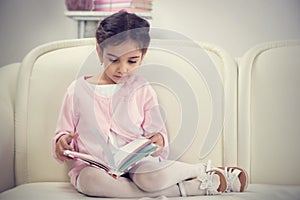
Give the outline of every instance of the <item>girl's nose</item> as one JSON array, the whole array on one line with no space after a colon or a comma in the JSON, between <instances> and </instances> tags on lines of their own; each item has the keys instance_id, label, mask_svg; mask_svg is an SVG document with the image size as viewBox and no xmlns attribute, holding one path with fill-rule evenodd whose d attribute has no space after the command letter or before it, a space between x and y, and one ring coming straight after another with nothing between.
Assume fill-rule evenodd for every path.
<instances>
[{"instance_id":1,"label":"girl's nose","mask_svg":"<svg viewBox=\"0 0 300 200\"><path fill-rule=\"evenodd\" d=\"M128 70L128 66L127 68L126 64L120 64L119 69L118 67L118 72L122 73L126 73Z\"/></svg>"}]
</instances>

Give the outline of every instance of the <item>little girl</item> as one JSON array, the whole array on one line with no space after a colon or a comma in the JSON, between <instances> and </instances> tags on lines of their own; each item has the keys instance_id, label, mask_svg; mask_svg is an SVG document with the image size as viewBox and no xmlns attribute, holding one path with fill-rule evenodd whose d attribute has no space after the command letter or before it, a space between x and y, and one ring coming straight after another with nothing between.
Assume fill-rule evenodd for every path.
<instances>
[{"instance_id":1,"label":"little girl","mask_svg":"<svg viewBox=\"0 0 300 200\"><path fill-rule=\"evenodd\" d=\"M116 179L104 171L91 167L81 161L74 161L69 174L72 184L79 192L91 196L135 198L135 197L178 196L209 195L232 191L237 192L243 192L247 185L246 171L236 167L222 168L213 168L208 164L191 164L167 160L168 152L168 138L165 126L160 114L156 93L146 80L134 73L139 68L146 54L150 42L149 31L149 23L136 15L122 11L108 17L101 22L96 32L96 49L104 70L96 76L84 76L72 82L65 95L57 125L56 135L53 140L54 157L59 161L63 162L68 159L64 155L64 150L71 150L89 154L104 159L108 150L113 152L129 142L141 137L146 137L159 147L151 156L145 158L139 162L124 175Z\"/></svg>"}]
</instances>

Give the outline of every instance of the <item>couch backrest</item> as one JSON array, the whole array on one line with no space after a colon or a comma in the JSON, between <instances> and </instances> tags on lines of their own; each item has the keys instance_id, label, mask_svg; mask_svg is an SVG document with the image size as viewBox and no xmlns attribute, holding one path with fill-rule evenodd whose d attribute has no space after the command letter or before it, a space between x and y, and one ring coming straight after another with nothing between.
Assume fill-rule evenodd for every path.
<instances>
[{"instance_id":1,"label":"couch backrest","mask_svg":"<svg viewBox=\"0 0 300 200\"><path fill-rule=\"evenodd\" d=\"M61 102L66 88L76 77L77 72L81 65L92 49L92 42L88 40L83 40L74 42L55 42L43 45L36 48L29 52L22 62L20 70L16 98L15 121L15 167L16 185L28 182L47 181L53 181L66 179L66 175L67 165L59 165L52 159L51 148L51 142L54 133Z\"/></svg>"},{"instance_id":2,"label":"couch backrest","mask_svg":"<svg viewBox=\"0 0 300 200\"><path fill-rule=\"evenodd\" d=\"M94 60L93 56L95 47L94 39L75 40L54 42L40 46L30 52L23 61L21 66L18 85L15 116L16 138L16 180L18 184L41 181L67 181L67 165L60 165L51 157L51 143L54 133L63 95L68 85L81 74L88 73L89 69L81 67ZM200 113L200 121L197 121L194 137L186 142L183 136L183 144L188 144L188 149L181 152L179 159L192 163L201 162L212 159L216 165L231 164L236 164L237 160L236 127L236 86L237 76L236 65L232 58L222 49L214 45L200 44L209 55L225 89L225 104L222 100L213 102L211 96L211 92L208 88L205 80L190 61L173 52L164 51L160 48L150 48L144 63L149 66L154 63L159 64L166 70L159 73L171 73L185 81L177 85L185 84L191 92L177 90L183 94L193 94L185 98L183 106L180 98L184 96L176 94L176 88L168 87L169 83L159 84L158 80L153 80L153 87L157 91L160 103L166 117L167 128L170 135L171 144L175 141L179 133L184 133L186 129L179 131L181 127L189 127L189 120L193 121L188 114L182 115L182 108L196 111L191 116L197 118ZM210 143L215 143L214 148L201 158L199 158L200 148L209 129L214 120L213 111L214 103L221 104L220 116L226 115L221 127L221 137ZM153 44L164 44L178 47L178 41L168 41L152 40ZM177 150L181 148L181 143L177 143L171 149ZM169 74L161 74L156 77L165 77ZM155 70L151 72L155 77ZM181 45L191 45L182 43Z\"/></svg>"},{"instance_id":3,"label":"couch backrest","mask_svg":"<svg viewBox=\"0 0 300 200\"><path fill-rule=\"evenodd\" d=\"M242 58L239 63L238 102L238 164L245 167L249 172L252 183L294 184L300 184L300 174L297 172L300 168L300 147L299 143L300 139L300 92L299 88L300 82L300 41L283 41L258 45L249 50Z\"/></svg>"}]
</instances>

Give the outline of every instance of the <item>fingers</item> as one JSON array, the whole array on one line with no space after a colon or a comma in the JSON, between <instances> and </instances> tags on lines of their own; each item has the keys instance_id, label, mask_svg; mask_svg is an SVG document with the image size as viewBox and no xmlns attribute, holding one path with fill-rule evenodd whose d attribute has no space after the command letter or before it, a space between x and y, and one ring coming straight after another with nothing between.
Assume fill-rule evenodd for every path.
<instances>
[{"instance_id":1,"label":"fingers","mask_svg":"<svg viewBox=\"0 0 300 200\"><path fill-rule=\"evenodd\" d=\"M164 140L163 136L159 133L158 133L154 135L149 138L153 143L160 147L163 147L164 145Z\"/></svg>"},{"instance_id":2,"label":"fingers","mask_svg":"<svg viewBox=\"0 0 300 200\"><path fill-rule=\"evenodd\" d=\"M65 150L69 150L73 151L74 150L70 144L72 140L73 139L77 137L78 137L78 133L69 133L71 134L66 134L61 136L58 140L56 144L56 147L55 152L58 159L62 161L66 161L68 157L65 156L64 153Z\"/></svg>"},{"instance_id":3,"label":"fingers","mask_svg":"<svg viewBox=\"0 0 300 200\"><path fill-rule=\"evenodd\" d=\"M70 144L73 138L74 138L78 137L78 133L68 133L70 134L66 134L68 135L67 139L67 143Z\"/></svg>"},{"instance_id":4,"label":"fingers","mask_svg":"<svg viewBox=\"0 0 300 200\"><path fill-rule=\"evenodd\" d=\"M159 148L158 150L154 151L151 155L151 156L156 157L160 155L163 150L163 148Z\"/></svg>"},{"instance_id":5,"label":"fingers","mask_svg":"<svg viewBox=\"0 0 300 200\"><path fill-rule=\"evenodd\" d=\"M155 157L160 155L163 149L164 145L164 140L163 136L159 133L157 133L155 134L149 138L152 142L153 143L159 147L158 150L157 150L151 154L151 155Z\"/></svg>"}]
</instances>

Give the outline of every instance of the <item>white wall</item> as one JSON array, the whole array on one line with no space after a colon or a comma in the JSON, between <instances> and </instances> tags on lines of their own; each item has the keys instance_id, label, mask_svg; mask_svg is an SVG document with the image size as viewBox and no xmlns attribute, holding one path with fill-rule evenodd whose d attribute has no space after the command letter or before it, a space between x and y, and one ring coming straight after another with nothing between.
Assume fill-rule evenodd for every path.
<instances>
[{"instance_id":1,"label":"white wall","mask_svg":"<svg viewBox=\"0 0 300 200\"><path fill-rule=\"evenodd\" d=\"M76 38L77 34L77 24L72 20L64 16L65 5L64 4L64 0L0 0L0 66L14 62L20 62L25 55L33 48L41 44L52 41L57 40L73 38Z\"/></svg>"},{"instance_id":2,"label":"white wall","mask_svg":"<svg viewBox=\"0 0 300 200\"><path fill-rule=\"evenodd\" d=\"M195 40L213 43L221 46L230 52L234 56L240 56L249 48L258 43L275 40L300 39L300 0L156 0L154 5L153 26L168 28L179 32Z\"/></svg>"},{"instance_id":3,"label":"white wall","mask_svg":"<svg viewBox=\"0 0 300 200\"><path fill-rule=\"evenodd\" d=\"M258 43L276 40L300 39L300 0L222 0L154 0L154 6L152 26L170 29L183 34L195 40L207 42L216 44L228 50L234 56L240 56L249 48ZM36 46L47 42L56 40L76 38L76 30L77 26L75 22L64 16L65 5L63 0L0 0L0 66L14 62L20 62L27 52Z\"/></svg>"}]
</instances>

